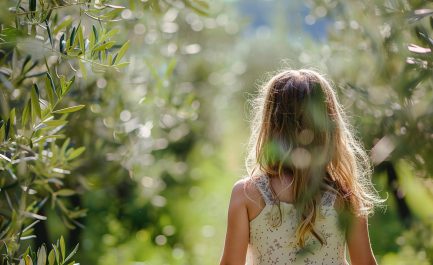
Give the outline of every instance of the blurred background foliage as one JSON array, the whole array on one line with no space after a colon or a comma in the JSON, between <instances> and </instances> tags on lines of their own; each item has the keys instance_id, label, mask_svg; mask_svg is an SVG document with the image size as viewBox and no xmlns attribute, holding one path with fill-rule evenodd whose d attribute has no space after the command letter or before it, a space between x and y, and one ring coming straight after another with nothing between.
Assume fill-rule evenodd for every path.
<instances>
[{"instance_id":1,"label":"blurred background foliage","mask_svg":"<svg viewBox=\"0 0 433 265\"><path fill-rule=\"evenodd\" d=\"M81 264L217 264L223 245L228 200L233 182L245 174L243 161L248 133L247 102L268 74L282 68L311 67L323 72L333 81L338 93L375 165L374 181L382 196L388 198L386 212L378 211L370 220L370 232L373 248L380 264L433 264L433 192L431 155L433 134L432 113L432 24L433 6L427 1L363 1L315 0L303 1L263 0L213 1L190 0L104 1L8 1L0 2L0 78L1 84L0 171L0 221L3 261L16 262L29 256L34 262L48 250L40 246L65 236L52 247L59 253L59 264L80 244L74 259ZM29 244L39 253L25 252Z\"/></svg>"}]
</instances>

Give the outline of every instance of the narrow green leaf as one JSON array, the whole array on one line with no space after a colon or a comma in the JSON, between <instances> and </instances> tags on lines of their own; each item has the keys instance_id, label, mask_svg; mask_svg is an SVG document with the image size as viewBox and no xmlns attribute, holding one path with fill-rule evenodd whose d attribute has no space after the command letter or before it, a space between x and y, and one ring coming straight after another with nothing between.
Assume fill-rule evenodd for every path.
<instances>
[{"instance_id":1,"label":"narrow green leaf","mask_svg":"<svg viewBox=\"0 0 433 265\"><path fill-rule=\"evenodd\" d=\"M80 244L77 244L68 256L64 261L65 263L71 259L76 253L78 251L79 245Z\"/></svg>"},{"instance_id":2,"label":"narrow green leaf","mask_svg":"<svg viewBox=\"0 0 433 265\"><path fill-rule=\"evenodd\" d=\"M115 68L122 68L127 66L128 64L129 66L129 62L124 62L122 63L121 63L113 65Z\"/></svg>"},{"instance_id":3,"label":"narrow green leaf","mask_svg":"<svg viewBox=\"0 0 433 265\"><path fill-rule=\"evenodd\" d=\"M60 53L64 54L65 52L65 34L63 33L60 39L59 46Z\"/></svg>"},{"instance_id":4,"label":"narrow green leaf","mask_svg":"<svg viewBox=\"0 0 433 265\"><path fill-rule=\"evenodd\" d=\"M107 40L108 40L114 36L119 33L120 30L117 28L115 28L111 30L106 33L103 33L100 38L99 41L99 42L103 42Z\"/></svg>"},{"instance_id":5,"label":"narrow green leaf","mask_svg":"<svg viewBox=\"0 0 433 265\"><path fill-rule=\"evenodd\" d=\"M67 81L65 76L61 76L60 78L61 88L61 94L63 97L66 93L67 94L75 80L75 76L72 77L71 80Z\"/></svg>"},{"instance_id":6,"label":"narrow green leaf","mask_svg":"<svg viewBox=\"0 0 433 265\"><path fill-rule=\"evenodd\" d=\"M76 105L78 106L74 106L70 107L57 110L53 111L52 113L60 114L64 113L68 113L75 112L85 107L85 105Z\"/></svg>"},{"instance_id":7,"label":"narrow green leaf","mask_svg":"<svg viewBox=\"0 0 433 265\"><path fill-rule=\"evenodd\" d=\"M15 133L16 117L16 111L14 107L10 112L9 117L10 122L9 133L9 137L13 139L15 138Z\"/></svg>"},{"instance_id":8,"label":"narrow green leaf","mask_svg":"<svg viewBox=\"0 0 433 265\"><path fill-rule=\"evenodd\" d=\"M24 254L23 255L24 257L28 255L29 255L30 251L30 246L28 246Z\"/></svg>"},{"instance_id":9,"label":"narrow green leaf","mask_svg":"<svg viewBox=\"0 0 433 265\"><path fill-rule=\"evenodd\" d=\"M38 86L35 82L34 87L34 88L37 94L38 98L40 97L40 91Z\"/></svg>"},{"instance_id":10,"label":"narrow green leaf","mask_svg":"<svg viewBox=\"0 0 433 265\"><path fill-rule=\"evenodd\" d=\"M28 255L26 255L25 260L25 265L33 265L33 262L30 256Z\"/></svg>"},{"instance_id":11,"label":"narrow green leaf","mask_svg":"<svg viewBox=\"0 0 433 265\"><path fill-rule=\"evenodd\" d=\"M65 20L62 21L59 25L55 27L53 32L54 34L52 35L57 35L61 30L71 25L73 21L71 17L68 16Z\"/></svg>"},{"instance_id":12,"label":"narrow green leaf","mask_svg":"<svg viewBox=\"0 0 433 265\"><path fill-rule=\"evenodd\" d=\"M65 242L63 236L61 236L60 241L60 247L62 259L62 264L64 261L66 256L65 253Z\"/></svg>"},{"instance_id":13,"label":"narrow green leaf","mask_svg":"<svg viewBox=\"0 0 433 265\"><path fill-rule=\"evenodd\" d=\"M50 86L54 94L54 95L58 97L57 91L55 86L54 81L50 73L48 71L47 74L47 78L48 78L50 82Z\"/></svg>"},{"instance_id":14,"label":"narrow green leaf","mask_svg":"<svg viewBox=\"0 0 433 265\"><path fill-rule=\"evenodd\" d=\"M115 63L118 56L118 53L116 53L116 54L110 63L111 65L115 65L113 64Z\"/></svg>"},{"instance_id":15,"label":"narrow green leaf","mask_svg":"<svg viewBox=\"0 0 433 265\"><path fill-rule=\"evenodd\" d=\"M48 21L50 18L52 14L53 9L49 9L44 18L43 19L44 21Z\"/></svg>"},{"instance_id":16,"label":"narrow green leaf","mask_svg":"<svg viewBox=\"0 0 433 265\"><path fill-rule=\"evenodd\" d=\"M45 265L46 263L47 257L46 253L46 249L44 245L42 245L39 249L37 255L37 265Z\"/></svg>"},{"instance_id":17,"label":"narrow green leaf","mask_svg":"<svg viewBox=\"0 0 433 265\"><path fill-rule=\"evenodd\" d=\"M10 119L8 119L5 126L5 135L4 139L5 141L9 140L10 124Z\"/></svg>"},{"instance_id":18,"label":"narrow green leaf","mask_svg":"<svg viewBox=\"0 0 433 265\"><path fill-rule=\"evenodd\" d=\"M121 9L112 9L111 11L107 12L104 13L99 16L101 19L106 20L113 20L117 18L122 11Z\"/></svg>"},{"instance_id":19,"label":"narrow green leaf","mask_svg":"<svg viewBox=\"0 0 433 265\"><path fill-rule=\"evenodd\" d=\"M58 196L71 196L77 193L73 190L69 189L62 189L54 193Z\"/></svg>"},{"instance_id":20,"label":"narrow green leaf","mask_svg":"<svg viewBox=\"0 0 433 265\"><path fill-rule=\"evenodd\" d=\"M46 220L47 218L48 217L44 216L31 212L27 212L25 211L24 210L23 215L27 217L36 219L41 220Z\"/></svg>"},{"instance_id":21,"label":"narrow green leaf","mask_svg":"<svg viewBox=\"0 0 433 265\"><path fill-rule=\"evenodd\" d=\"M60 260L59 256L60 254L58 248L58 244L56 245L52 244L53 249L55 254L55 259L57 264L60 264Z\"/></svg>"},{"instance_id":22,"label":"narrow green leaf","mask_svg":"<svg viewBox=\"0 0 433 265\"><path fill-rule=\"evenodd\" d=\"M68 147L70 142L70 138L67 138L63 143L61 148L60 150L60 154L63 155L66 151L67 147Z\"/></svg>"},{"instance_id":23,"label":"narrow green leaf","mask_svg":"<svg viewBox=\"0 0 433 265\"><path fill-rule=\"evenodd\" d=\"M50 43L51 47L53 47L53 43L51 30L49 25L48 20L45 20L46 28Z\"/></svg>"},{"instance_id":24,"label":"narrow green leaf","mask_svg":"<svg viewBox=\"0 0 433 265\"><path fill-rule=\"evenodd\" d=\"M31 101L32 113L34 113L38 116L37 117L41 118L41 108L40 108L38 92L39 90L36 84L35 83L32 90L31 88Z\"/></svg>"},{"instance_id":25,"label":"narrow green leaf","mask_svg":"<svg viewBox=\"0 0 433 265\"><path fill-rule=\"evenodd\" d=\"M98 33L96 28L93 24L92 29L95 41L96 44L98 41Z\"/></svg>"},{"instance_id":26,"label":"narrow green leaf","mask_svg":"<svg viewBox=\"0 0 433 265\"><path fill-rule=\"evenodd\" d=\"M55 103L55 100L53 90L51 86L51 83L49 78L48 77L49 74L47 72L47 75L45 79L45 89L48 97L49 105L49 109L51 110Z\"/></svg>"},{"instance_id":27,"label":"narrow green leaf","mask_svg":"<svg viewBox=\"0 0 433 265\"><path fill-rule=\"evenodd\" d=\"M71 153L69 155L67 158L69 160L71 160L79 156L84 152L86 148L84 147L80 147L76 149Z\"/></svg>"},{"instance_id":28,"label":"narrow green leaf","mask_svg":"<svg viewBox=\"0 0 433 265\"><path fill-rule=\"evenodd\" d=\"M54 265L55 259L55 257L54 250L51 250L48 256L48 264L50 265Z\"/></svg>"},{"instance_id":29,"label":"narrow green leaf","mask_svg":"<svg viewBox=\"0 0 433 265\"><path fill-rule=\"evenodd\" d=\"M73 27L72 30L69 41L69 46L72 47L73 47L75 43L76 33L76 27Z\"/></svg>"},{"instance_id":30,"label":"narrow green leaf","mask_svg":"<svg viewBox=\"0 0 433 265\"><path fill-rule=\"evenodd\" d=\"M125 42L119 50L115 58L114 63L115 64L117 63L122 59L129 47L130 43L128 40L127 42Z\"/></svg>"},{"instance_id":31,"label":"narrow green leaf","mask_svg":"<svg viewBox=\"0 0 433 265\"><path fill-rule=\"evenodd\" d=\"M35 143L42 142L48 139L61 139L65 138L65 135L61 135L62 134L58 135L48 135L44 136L34 139L32 139L34 144Z\"/></svg>"},{"instance_id":32,"label":"narrow green leaf","mask_svg":"<svg viewBox=\"0 0 433 265\"><path fill-rule=\"evenodd\" d=\"M94 46L93 52L101 51L106 50L111 48L115 43L114 41L110 41L103 43L95 47Z\"/></svg>"},{"instance_id":33,"label":"narrow green leaf","mask_svg":"<svg viewBox=\"0 0 433 265\"><path fill-rule=\"evenodd\" d=\"M4 126L0 126L0 142L4 140L5 132L5 128ZM3 155L0 154L0 158L5 158L1 156Z\"/></svg>"},{"instance_id":34,"label":"narrow green leaf","mask_svg":"<svg viewBox=\"0 0 433 265\"><path fill-rule=\"evenodd\" d=\"M124 9L125 7L124 6L109 4L104 4L104 6L109 7L115 9Z\"/></svg>"},{"instance_id":35,"label":"narrow green leaf","mask_svg":"<svg viewBox=\"0 0 433 265\"><path fill-rule=\"evenodd\" d=\"M33 222L29 225L23 229L22 233L26 233L25 232L30 230L32 228L41 221L39 220L37 220ZM16 179L16 176L15 177Z\"/></svg>"},{"instance_id":36,"label":"narrow green leaf","mask_svg":"<svg viewBox=\"0 0 433 265\"><path fill-rule=\"evenodd\" d=\"M62 126L68 123L68 121L64 120L51 120L47 121L44 121L43 124L44 124L51 127L55 127Z\"/></svg>"},{"instance_id":37,"label":"narrow green leaf","mask_svg":"<svg viewBox=\"0 0 433 265\"><path fill-rule=\"evenodd\" d=\"M71 230L76 228L74 224L66 217L64 216L66 215L62 215L61 218L61 219L63 223L66 228L71 229ZM64 210L64 211L66 214L68 210ZM58 200L57 202L61 203L59 202L62 202Z\"/></svg>"},{"instance_id":38,"label":"narrow green leaf","mask_svg":"<svg viewBox=\"0 0 433 265\"><path fill-rule=\"evenodd\" d=\"M89 44L88 49L91 49L89 50L93 49L93 48L96 44L96 40L94 34L90 34L89 39Z\"/></svg>"},{"instance_id":39,"label":"narrow green leaf","mask_svg":"<svg viewBox=\"0 0 433 265\"><path fill-rule=\"evenodd\" d=\"M31 110L31 103L30 98L25 105L22 115L21 122L21 126L24 127L26 126L29 118L31 114L30 112Z\"/></svg>"},{"instance_id":40,"label":"narrow green leaf","mask_svg":"<svg viewBox=\"0 0 433 265\"><path fill-rule=\"evenodd\" d=\"M31 59L31 55L26 55L25 59L24 60L21 68L21 72L23 73L27 72L25 69L27 65L30 61Z\"/></svg>"},{"instance_id":41,"label":"narrow green leaf","mask_svg":"<svg viewBox=\"0 0 433 265\"><path fill-rule=\"evenodd\" d=\"M83 79L85 79L86 81L87 77L87 70L85 65L83 61L84 60L79 60L79 65L80 69Z\"/></svg>"},{"instance_id":42,"label":"narrow green leaf","mask_svg":"<svg viewBox=\"0 0 433 265\"><path fill-rule=\"evenodd\" d=\"M79 42L80 49L83 54L84 57L85 55L85 42L83 34L83 31L81 26L79 26L77 34L78 34L78 44Z\"/></svg>"},{"instance_id":43,"label":"narrow green leaf","mask_svg":"<svg viewBox=\"0 0 433 265\"><path fill-rule=\"evenodd\" d=\"M113 60L114 61L111 53L109 53L107 59L106 60L106 64L111 65L112 65Z\"/></svg>"}]
</instances>

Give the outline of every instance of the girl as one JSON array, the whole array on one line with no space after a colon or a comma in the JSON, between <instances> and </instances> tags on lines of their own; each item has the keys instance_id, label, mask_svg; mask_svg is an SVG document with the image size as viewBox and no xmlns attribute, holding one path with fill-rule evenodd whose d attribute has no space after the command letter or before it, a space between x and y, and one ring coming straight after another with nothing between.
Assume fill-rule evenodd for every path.
<instances>
[{"instance_id":1,"label":"girl","mask_svg":"<svg viewBox=\"0 0 433 265\"><path fill-rule=\"evenodd\" d=\"M228 214L228 225L224 251L220 265L237 265L252 264L257 265L278 264L348 264L346 260L346 243L348 247L352 265L362 265L377 264L370 246L368 231L367 216L372 213L375 205L382 202L372 185L370 179L372 173L366 152L354 136L334 91L324 77L312 70L288 70L275 75L261 90L257 98L253 101L253 114L252 131L246 163L249 176L237 182L233 187Z\"/></svg>"}]
</instances>

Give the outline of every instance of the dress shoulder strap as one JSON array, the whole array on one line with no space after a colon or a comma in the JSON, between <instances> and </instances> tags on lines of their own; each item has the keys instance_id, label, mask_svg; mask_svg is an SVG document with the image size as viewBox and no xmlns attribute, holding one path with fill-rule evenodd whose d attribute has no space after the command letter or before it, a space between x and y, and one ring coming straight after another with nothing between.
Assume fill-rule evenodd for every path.
<instances>
[{"instance_id":1,"label":"dress shoulder strap","mask_svg":"<svg viewBox=\"0 0 433 265\"><path fill-rule=\"evenodd\" d=\"M329 191L324 192L321 199L321 205L325 207L333 207L337 196L336 195L335 193L328 190Z\"/></svg>"},{"instance_id":2,"label":"dress shoulder strap","mask_svg":"<svg viewBox=\"0 0 433 265\"><path fill-rule=\"evenodd\" d=\"M266 205L271 204L273 204L273 198L272 193L269 186L270 184L268 176L264 175L261 175L261 176L255 179L254 182L255 185L261 194Z\"/></svg>"}]
</instances>

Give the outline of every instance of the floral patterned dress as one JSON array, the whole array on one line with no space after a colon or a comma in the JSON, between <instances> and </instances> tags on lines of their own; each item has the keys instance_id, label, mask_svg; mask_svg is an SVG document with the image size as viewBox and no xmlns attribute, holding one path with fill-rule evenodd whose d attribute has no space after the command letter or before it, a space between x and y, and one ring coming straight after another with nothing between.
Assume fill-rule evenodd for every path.
<instances>
[{"instance_id":1,"label":"floral patterned dress","mask_svg":"<svg viewBox=\"0 0 433 265\"><path fill-rule=\"evenodd\" d=\"M331 264L344 265L348 264L345 258L346 254L346 249L345 232L340 227L337 213L334 206L336 195L328 191L323 194L319 208L320 213L316 216L315 229L324 241L323 247L318 240L313 236L309 236L305 243L305 247L301 249L296 243L296 238L295 234L299 221L298 215L293 204L280 202L281 215L282 219L280 221L279 216L278 204L274 202L269 185L269 179L265 174L254 182L262 195L266 205L257 217L250 221L250 238L248 250L247 265L264 265L321 264L326 265ZM278 225L271 225L275 223L275 216L278 216Z\"/></svg>"}]
</instances>

